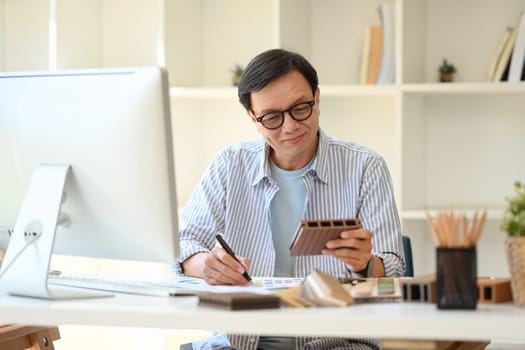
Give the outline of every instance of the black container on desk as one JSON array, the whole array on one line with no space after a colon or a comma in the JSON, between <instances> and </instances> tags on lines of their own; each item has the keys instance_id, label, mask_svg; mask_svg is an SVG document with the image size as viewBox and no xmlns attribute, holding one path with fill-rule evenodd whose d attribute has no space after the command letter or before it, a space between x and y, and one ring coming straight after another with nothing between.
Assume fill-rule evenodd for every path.
<instances>
[{"instance_id":1,"label":"black container on desk","mask_svg":"<svg viewBox=\"0 0 525 350\"><path fill-rule=\"evenodd\" d=\"M436 285L437 305L438 309L476 309L478 297L477 278L476 247L458 247L451 248L437 247L437 281Z\"/></svg>"}]
</instances>

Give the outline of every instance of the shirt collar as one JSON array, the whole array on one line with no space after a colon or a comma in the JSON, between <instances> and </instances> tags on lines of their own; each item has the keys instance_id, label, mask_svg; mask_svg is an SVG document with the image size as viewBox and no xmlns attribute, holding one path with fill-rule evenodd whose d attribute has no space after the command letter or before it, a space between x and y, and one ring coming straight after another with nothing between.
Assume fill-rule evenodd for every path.
<instances>
[{"instance_id":1,"label":"shirt collar","mask_svg":"<svg viewBox=\"0 0 525 350\"><path fill-rule=\"evenodd\" d=\"M313 161L311 168L307 173L311 173L321 181L327 183L328 176L327 162L329 138L319 127L319 139L318 148ZM256 172L251 184L255 185L260 182L265 178L269 179L271 178L270 155L271 148L266 142L263 151L261 154L258 171Z\"/></svg>"}]
</instances>

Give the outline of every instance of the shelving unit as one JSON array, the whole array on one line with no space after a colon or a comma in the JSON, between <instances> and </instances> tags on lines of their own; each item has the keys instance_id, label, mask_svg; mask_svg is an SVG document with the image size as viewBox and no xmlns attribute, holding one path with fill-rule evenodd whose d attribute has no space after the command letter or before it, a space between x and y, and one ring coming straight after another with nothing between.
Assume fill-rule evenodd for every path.
<instances>
[{"instance_id":1,"label":"shelving unit","mask_svg":"<svg viewBox=\"0 0 525 350\"><path fill-rule=\"evenodd\" d=\"M60 68L157 64L165 64L170 75L179 203L183 206L212 156L227 144L260 137L238 102L236 89L230 86L231 68L237 63L244 65L256 54L271 47L282 47L302 52L318 70L321 86L321 125L329 134L366 145L384 156L391 170L404 232L412 238L416 274L432 272L435 268L433 243L425 222L425 212L453 207L471 214L476 210L488 209L488 220L478 248L479 275L508 276L503 244L504 234L498 231L505 196L512 193L514 181L524 177L525 83L487 83L488 66L505 26L517 25L520 11L525 11L525 0L333 0L329 1L311 0L179 0L131 1L49 0L54 6L44 6L42 1L0 0L0 37L1 64L5 70L46 69L50 58L47 25L48 12L54 7L57 27L56 66ZM358 86L363 33L367 26L381 24L376 8L385 1L395 8L396 80L393 85ZM458 68L454 83L437 83L437 67L444 56Z\"/></svg>"}]
</instances>

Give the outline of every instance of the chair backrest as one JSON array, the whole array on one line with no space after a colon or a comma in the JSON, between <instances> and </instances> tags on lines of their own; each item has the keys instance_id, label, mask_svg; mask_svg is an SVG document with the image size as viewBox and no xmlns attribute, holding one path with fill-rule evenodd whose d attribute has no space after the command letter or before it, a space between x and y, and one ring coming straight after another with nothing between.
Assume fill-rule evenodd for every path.
<instances>
[{"instance_id":1,"label":"chair backrest","mask_svg":"<svg viewBox=\"0 0 525 350\"><path fill-rule=\"evenodd\" d=\"M407 236L402 236L402 241L404 252L406 268L405 271L404 276L409 277L413 277L414 275L413 265L412 254L411 242L409 237Z\"/></svg>"}]
</instances>

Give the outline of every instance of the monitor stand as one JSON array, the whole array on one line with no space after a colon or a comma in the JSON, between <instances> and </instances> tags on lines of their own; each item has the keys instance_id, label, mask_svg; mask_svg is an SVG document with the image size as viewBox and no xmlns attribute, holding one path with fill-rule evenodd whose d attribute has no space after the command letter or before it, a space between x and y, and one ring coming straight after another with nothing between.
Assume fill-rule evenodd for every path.
<instances>
[{"instance_id":1,"label":"monitor stand","mask_svg":"<svg viewBox=\"0 0 525 350\"><path fill-rule=\"evenodd\" d=\"M69 165L46 165L38 165L33 173L20 211L0 271L0 291L13 295L47 299L68 299L102 297L112 296L112 294L89 290L54 286L48 287L48 275L60 210L64 195L64 185L70 169Z\"/></svg>"}]
</instances>

